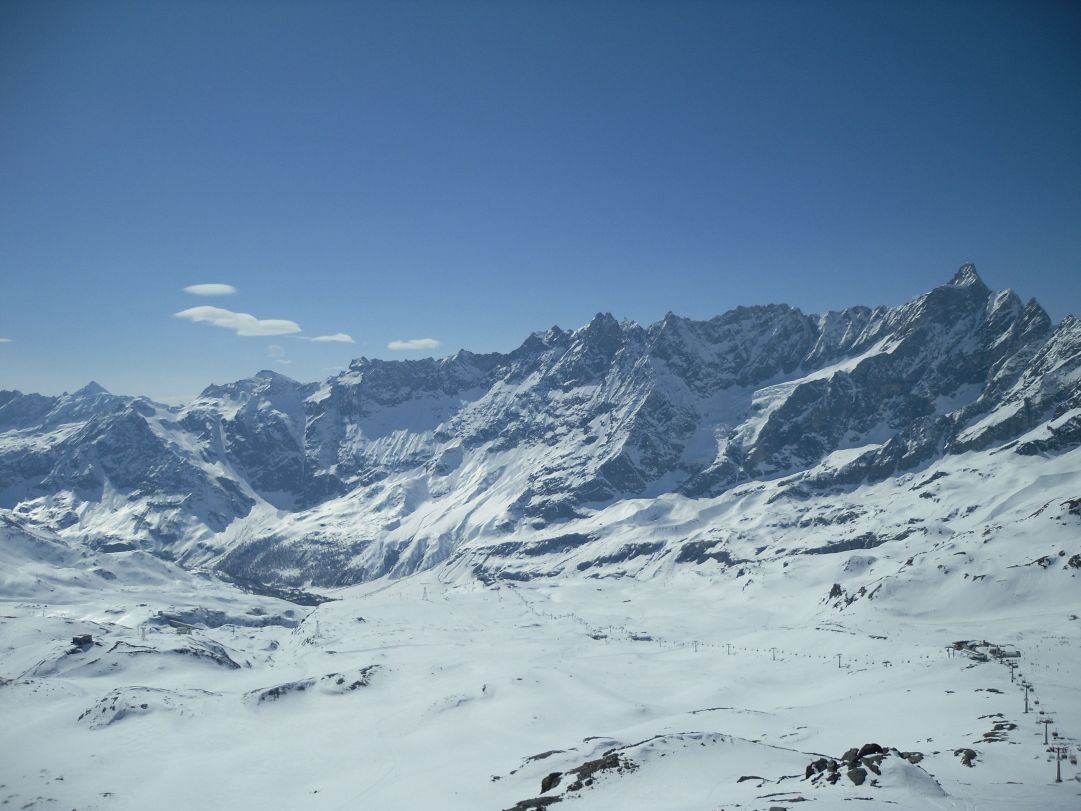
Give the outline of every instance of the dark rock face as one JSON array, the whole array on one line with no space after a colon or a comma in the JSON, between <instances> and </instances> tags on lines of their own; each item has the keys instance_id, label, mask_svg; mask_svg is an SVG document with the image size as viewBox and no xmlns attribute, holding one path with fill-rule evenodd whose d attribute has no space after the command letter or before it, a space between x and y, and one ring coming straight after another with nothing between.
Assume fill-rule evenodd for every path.
<instances>
[{"instance_id":1,"label":"dark rock face","mask_svg":"<svg viewBox=\"0 0 1081 811\"><path fill-rule=\"evenodd\" d=\"M339 695L351 692L370 685L373 674L379 669L379 665L372 665L345 673L332 673L319 677L309 678L252 691L246 695L247 700L256 705L278 701L289 696L315 689L328 694Z\"/></svg>"},{"instance_id":2,"label":"dark rock face","mask_svg":"<svg viewBox=\"0 0 1081 811\"><path fill-rule=\"evenodd\" d=\"M864 768L860 767L851 768L847 773L847 777L857 786L861 785L866 781L867 772Z\"/></svg>"},{"instance_id":3,"label":"dark rock face","mask_svg":"<svg viewBox=\"0 0 1081 811\"><path fill-rule=\"evenodd\" d=\"M876 743L867 743L860 748L857 754L857 759L862 759L869 755L875 755L882 754L884 751L882 747Z\"/></svg>"},{"instance_id":4,"label":"dark rock face","mask_svg":"<svg viewBox=\"0 0 1081 811\"><path fill-rule=\"evenodd\" d=\"M902 752L894 748L884 747L876 743L867 743L859 747L850 748L837 760L822 757L809 763L805 770L804 780L808 780L817 785L824 781L833 786L840 780L842 773L856 786L862 786L867 780L869 772L877 777L871 780L871 786L877 785L876 778L882 774L882 764L887 758L896 757L912 765L918 765L923 759L923 754L919 752Z\"/></svg>"},{"instance_id":5,"label":"dark rock face","mask_svg":"<svg viewBox=\"0 0 1081 811\"><path fill-rule=\"evenodd\" d=\"M575 794L593 785L602 772L612 772L620 775L632 772L638 768L638 764L614 750L610 750L600 757L586 762L566 772L553 772L542 778L541 793L545 794L564 785L563 778L567 777L570 781L559 794L552 794L520 801L505 811L529 811L535 809L542 809L568 798L573 799ZM559 750L556 750L529 758L528 760L543 759Z\"/></svg>"},{"instance_id":6,"label":"dark rock face","mask_svg":"<svg viewBox=\"0 0 1081 811\"><path fill-rule=\"evenodd\" d=\"M541 811L551 805L561 802L563 798L560 796L549 796L547 797L541 797L520 801L505 811Z\"/></svg>"},{"instance_id":7,"label":"dark rock face","mask_svg":"<svg viewBox=\"0 0 1081 811\"><path fill-rule=\"evenodd\" d=\"M543 778L541 786L541 794L545 793L559 785L560 780L562 776L562 772L552 772Z\"/></svg>"},{"instance_id":8,"label":"dark rock face","mask_svg":"<svg viewBox=\"0 0 1081 811\"><path fill-rule=\"evenodd\" d=\"M961 758L961 764L969 768L973 767L978 757L978 754L974 749L962 748L955 750L954 754Z\"/></svg>"},{"instance_id":9,"label":"dark rock face","mask_svg":"<svg viewBox=\"0 0 1081 811\"><path fill-rule=\"evenodd\" d=\"M604 771L612 770L621 774L638 769L638 765L614 751L610 751L603 756L587 762L567 772L577 778L566 787L568 792L580 791L585 786L592 785L597 774Z\"/></svg>"},{"instance_id":10,"label":"dark rock face","mask_svg":"<svg viewBox=\"0 0 1081 811\"><path fill-rule=\"evenodd\" d=\"M742 482L800 474L803 492L883 480L947 454L1001 445L1019 454L1054 454L1081 445L1081 374L1081 322L1069 317L1056 327L1035 300L1025 304L1011 291L994 293L967 264L950 281L900 307L856 307L814 316L785 305L742 307L703 322L670 315L646 328L600 313L579 330L535 333L513 352L408 361L355 360L346 371L318 384L302 384L268 370L234 383L211 386L183 409L110 394L95 384L60 398L0 391L0 507L14 509L28 521L59 530L74 527L92 543L128 542L183 561L213 562L236 576L329 585L407 573L446 558L467 531L462 528L429 542L436 547L372 546L375 532L325 533L315 526L293 547L269 532L245 534L243 543L219 549L214 538L258 508L302 514L343 496L364 498L371 511L405 515L448 493L477 501L496 484L509 459L521 460L506 511L489 532L553 527L552 543L575 541L554 526L615 501L677 492L690 497L713 496ZM107 536L94 519L119 502L131 504L127 539ZM620 554L627 560L663 553L659 546L598 555L597 566ZM866 448L839 466L818 467L831 452ZM727 561L703 547L685 559ZM462 471L492 468L471 478ZM202 546L182 545L196 535Z\"/></svg>"}]
</instances>

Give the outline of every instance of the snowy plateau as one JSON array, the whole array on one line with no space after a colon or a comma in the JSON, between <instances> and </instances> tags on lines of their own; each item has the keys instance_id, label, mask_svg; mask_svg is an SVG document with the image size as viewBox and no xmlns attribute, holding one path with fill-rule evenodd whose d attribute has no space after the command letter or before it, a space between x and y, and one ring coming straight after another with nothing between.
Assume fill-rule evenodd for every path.
<instances>
[{"instance_id":1,"label":"snowy plateau","mask_svg":"<svg viewBox=\"0 0 1081 811\"><path fill-rule=\"evenodd\" d=\"M393 362L360 358L331 379L306 385L272 372L208 389L182 408L110 393L97 384L57 397L0 391L0 806L16 809L672 809L1081 809L1081 322L1070 316L1056 326L1036 301L991 290L967 264L950 281L899 307L859 307L813 316L784 305L739 308L702 322L670 314L648 328L601 313L581 329L538 331L512 352Z\"/></svg>"}]
</instances>

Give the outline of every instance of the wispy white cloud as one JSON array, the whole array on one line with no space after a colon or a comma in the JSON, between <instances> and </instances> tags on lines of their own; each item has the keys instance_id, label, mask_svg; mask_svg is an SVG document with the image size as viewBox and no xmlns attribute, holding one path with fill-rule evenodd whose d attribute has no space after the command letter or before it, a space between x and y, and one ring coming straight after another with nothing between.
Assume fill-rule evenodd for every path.
<instances>
[{"instance_id":1,"label":"wispy white cloud","mask_svg":"<svg viewBox=\"0 0 1081 811\"><path fill-rule=\"evenodd\" d=\"M354 344L355 342L353 338L349 335L344 333L336 333L336 334L313 337L306 339L312 342L345 343Z\"/></svg>"},{"instance_id":2,"label":"wispy white cloud","mask_svg":"<svg viewBox=\"0 0 1081 811\"><path fill-rule=\"evenodd\" d=\"M250 314L235 312L222 308L210 306L198 306L175 313L174 317L212 325L233 330L240 336L269 336L299 333L302 329L295 321L281 319L260 319Z\"/></svg>"},{"instance_id":3,"label":"wispy white cloud","mask_svg":"<svg viewBox=\"0 0 1081 811\"><path fill-rule=\"evenodd\" d=\"M201 296L222 296L235 294L238 290L233 286L228 284L216 283L207 283L187 286L183 288L183 291L190 294Z\"/></svg>"},{"instance_id":4,"label":"wispy white cloud","mask_svg":"<svg viewBox=\"0 0 1081 811\"><path fill-rule=\"evenodd\" d=\"M280 364L287 365L291 363L290 359L286 358L286 352L283 346L275 344L272 344L267 347L268 353L268 357L275 362Z\"/></svg>"},{"instance_id":5,"label":"wispy white cloud","mask_svg":"<svg viewBox=\"0 0 1081 811\"><path fill-rule=\"evenodd\" d=\"M7 338L0 338L0 343L9 343L13 342L13 339Z\"/></svg>"},{"instance_id":6,"label":"wispy white cloud","mask_svg":"<svg viewBox=\"0 0 1081 811\"><path fill-rule=\"evenodd\" d=\"M421 338L419 339L397 340L392 341L387 344L388 349L394 351L412 351L438 348L440 345L440 341L430 338Z\"/></svg>"}]
</instances>

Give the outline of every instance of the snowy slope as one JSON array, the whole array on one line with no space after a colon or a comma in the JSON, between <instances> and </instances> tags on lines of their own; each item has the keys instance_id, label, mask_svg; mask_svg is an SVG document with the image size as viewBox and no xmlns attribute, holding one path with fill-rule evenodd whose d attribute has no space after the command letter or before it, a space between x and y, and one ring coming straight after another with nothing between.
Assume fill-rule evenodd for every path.
<instances>
[{"instance_id":1,"label":"snowy slope","mask_svg":"<svg viewBox=\"0 0 1081 811\"><path fill-rule=\"evenodd\" d=\"M980 522L1001 522L1002 532L937 532L915 549L906 538L873 547L783 557L730 567L715 559L683 566L636 560L637 577L583 575L483 582L462 559L406 578L331 590L333 601L309 607L245 593L207 574L190 573L138 551L88 552L6 516L0 533L5 579L0 593L0 740L3 802L26 809L259 808L503 809L547 807L594 809L847 808L859 800L904 809L1074 809L1081 800L1081 770L1067 759L1058 784L1038 720L1053 717L1049 732L1075 749L1081 723L1079 605L1081 569L1077 507L1052 501L1029 526L1011 518L1043 500L1046 487L1020 470L1013 495L981 506ZM975 504L985 482L959 465L924 489ZM1016 683L999 661L980 662L986 640L1021 654ZM736 526L761 512L750 496L727 507ZM1078 462L1066 455L1045 475L1066 476ZM854 761L855 751L871 742L887 751ZM1032 684L1026 715L1021 679ZM949 652L961 640L972 648Z\"/></svg>"}]
</instances>

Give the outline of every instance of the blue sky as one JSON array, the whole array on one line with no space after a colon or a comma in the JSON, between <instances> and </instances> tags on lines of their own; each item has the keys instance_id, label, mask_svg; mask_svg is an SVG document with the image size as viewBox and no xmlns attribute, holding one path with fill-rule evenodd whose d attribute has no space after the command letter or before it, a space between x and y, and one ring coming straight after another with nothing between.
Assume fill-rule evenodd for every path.
<instances>
[{"instance_id":1,"label":"blue sky","mask_svg":"<svg viewBox=\"0 0 1081 811\"><path fill-rule=\"evenodd\" d=\"M96 379L112 390L180 402L205 387L271 367L302 380L320 379L357 356L410 358L456 351L510 350L535 329L579 326L600 310L648 324L669 311L705 318L738 305L784 301L811 312L857 304L896 304L947 280L962 262L974 261L988 285L1039 298L1055 319L1081 311L1081 4L1060 2L646 3L36 2L0 4L0 339L0 387L57 393ZM237 335L246 322L228 312L293 323L300 333ZM198 296L182 288L209 283L232 285L232 295ZM438 340L439 348L389 349L392 341ZM343 334L356 343L303 339Z\"/></svg>"}]
</instances>

